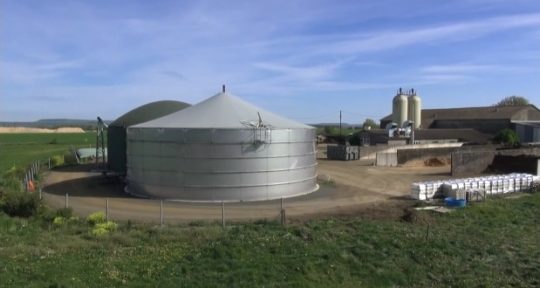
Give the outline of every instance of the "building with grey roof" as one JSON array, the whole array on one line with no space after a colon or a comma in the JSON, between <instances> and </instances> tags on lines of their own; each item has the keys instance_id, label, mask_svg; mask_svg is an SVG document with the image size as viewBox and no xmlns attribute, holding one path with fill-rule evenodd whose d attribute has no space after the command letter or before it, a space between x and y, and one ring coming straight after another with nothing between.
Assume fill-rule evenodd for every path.
<instances>
[{"instance_id":1,"label":"building with grey roof","mask_svg":"<svg viewBox=\"0 0 540 288\"><path fill-rule=\"evenodd\" d=\"M421 112L421 124L420 129L473 129L483 133L494 134L503 129L507 128L514 129L512 122L519 121L540 121L540 111L535 105L526 105L522 106L499 106L477 107L452 108L444 109L423 109ZM383 130L388 123L392 122L392 115L388 115L380 120L380 126Z\"/></svg>"}]
</instances>

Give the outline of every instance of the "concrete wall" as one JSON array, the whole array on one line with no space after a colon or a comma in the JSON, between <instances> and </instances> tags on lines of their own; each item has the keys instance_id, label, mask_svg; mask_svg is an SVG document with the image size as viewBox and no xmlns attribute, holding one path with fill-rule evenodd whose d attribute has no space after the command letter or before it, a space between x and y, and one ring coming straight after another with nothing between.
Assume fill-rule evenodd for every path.
<instances>
[{"instance_id":1,"label":"concrete wall","mask_svg":"<svg viewBox=\"0 0 540 288\"><path fill-rule=\"evenodd\" d=\"M464 176L477 175L487 172L487 171L503 173L519 172L532 173L537 173L535 165L540 157L540 148L523 148L519 149L495 150L473 151L459 151L452 153L452 176L460 177Z\"/></svg>"},{"instance_id":2,"label":"concrete wall","mask_svg":"<svg viewBox=\"0 0 540 288\"><path fill-rule=\"evenodd\" d=\"M432 148L410 149L397 149L397 164L403 164L409 161L417 159L422 159L438 157L446 157L450 158L453 152L459 149L459 147L445 147L441 148Z\"/></svg>"},{"instance_id":3,"label":"concrete wall","mask_svg":"<svg viewBox=\"0 0 540 288\"><path fill-rule=\"evenodd\" d=\"M380 153L376 153L376 166L386 166L384 167L393 166L397 166L397 153L391 152L378 152Z\"/></svg>"},{"instance_id":4,"label":"concrete wall","mask_svg":"<svg viewBox=\"0 0 540 288\"><path fill-rule=\"evenodd\" d=\"M493 161L496 153L495 151L462 151L458 152L451 153L452 172L452 176L459 177L482 174Z\"/></svg>"},{"instance_id":5,"label":"concrete wall","mask_svg":"<svg viewBox=\"0 0 540 288\"><path fill-rule=\"evenodd\" d=\"M397 153L398 150L405 149L412 149L410 150L419 149L442 148L461 147L464 143L429 143L427 144L401 145L398 146L380 145L364 147L360 147L360 159L365 160L367 159L372 160L376 160L376 154L380 152L387 153ZM397 154L396 157L397 160Z\"/></svg>"}]
</instances>

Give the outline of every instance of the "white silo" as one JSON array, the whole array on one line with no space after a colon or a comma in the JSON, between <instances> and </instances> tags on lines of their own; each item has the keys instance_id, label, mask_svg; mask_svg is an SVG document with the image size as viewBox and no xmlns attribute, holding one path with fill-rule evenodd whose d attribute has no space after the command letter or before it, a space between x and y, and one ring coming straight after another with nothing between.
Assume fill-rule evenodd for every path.
<instances>
[{"instance_id":1,"label":"white silo","mask_svg":"<svg viewBox=\"0 0 540 288\"><path fill-rule=\"evenodd\" d=\"M198 104L166 116L127 128L127 192L137 195L153 198L195 201L249 201L285 198L310 193L317 190L316 132L313 127L293 121L256 107L228 93L220 93Z\"/></svg>"},{"instance_id":2,"label":"white silo","mask_svg":"<svg viewBox=\"0 0 540 288\"><path fill-rule=\"evenodd\" d=\"M397 123L400 128L402 126L404 122L408 120L408 101L407 97L403 92L401 88L398 91L397 95L393 98L393 113L392 111L393 118L393 122Z\"/></svg>"},{"instance_id":3,"label":"white silo","mask_svg":"<svg viewBox=\"0 0 540 288\"><path fill-rule=\"evenodd\" d=\"M421 104L421 100L414 89L412 89L409 97L408 98L408 118L409 120L414 122L414 128L417 129L420 127L421 123L421 110L422 112Z\"/></svg>"}]
</instances>

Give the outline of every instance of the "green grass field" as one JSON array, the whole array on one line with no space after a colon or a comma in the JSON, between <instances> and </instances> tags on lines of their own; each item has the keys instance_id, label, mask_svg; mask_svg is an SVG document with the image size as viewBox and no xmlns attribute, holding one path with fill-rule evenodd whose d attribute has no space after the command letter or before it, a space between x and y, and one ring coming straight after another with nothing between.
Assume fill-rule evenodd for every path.
<instances>
[{"instance_id":1,"label":"green grass field","mask_svg":"<svg viewBox=\"0 0 540 288\"><path fill-rule=\"evenodd\" d=\"M163 228L147 225L129 225L124 223L118 231L102 237L91 236L87 225L82 222L59 227L40 219L22 220L0 215L0 277L3 287L157 287L442 287L446 286L467 287L539 287L540 280L540 193L517 199L496 199L444 215L425 212L413 217L417 221L407 222L392 219L372 220L357 218L316 220L283 228L275 223L242 224L222 230L219 226L171 226Z\"/></svg>"},{"instance_id":2,"label":"green grass field","mask_svg":"<svg viewBox=\"0 0 540 288\"><path fill-rule=\"evenodd\" d=\"M44 208L39 214L28 219L12 218L0 211L0 287L240 287L443 287L447 286L468 287L540 287L540 192L516 199L498 198L447 214L434 214L428 211L407 214L406 221L396 218L401 210L389 211L388 216L377 215L377 220L370 219L369 215L321 219L282 227L272 222L235 224L223 230L219 225L197 223L159 228L149 224L120 223L119 230L103 236L93 236L92 229L83 219L60 225L53 224L54 213ZM80 134L0 134L0 169L7 169L13 165L24 166L34 160L65 153L71 145L77 147L94 145L95 133ZM0 187L0 196L6 191L5 187ZM7 199L0 197L0 204ZM390 206L388 209L403 209Z\"/></svg>"},{"instance_id":3,"label":"green grass field","mask_svg":"<svg viewBox=\"0 0 540 288\"><path fill-rule=\"evenodd\" d=\"M80 148L81 147L95 147L96 135L95 131L85 133L12 133L0 134L0 171L4 171L14 166L19 167L25 167L36 160L44 160L53 155L62 155L68 151L70 147Z\"/></svg>"}]
</instances>

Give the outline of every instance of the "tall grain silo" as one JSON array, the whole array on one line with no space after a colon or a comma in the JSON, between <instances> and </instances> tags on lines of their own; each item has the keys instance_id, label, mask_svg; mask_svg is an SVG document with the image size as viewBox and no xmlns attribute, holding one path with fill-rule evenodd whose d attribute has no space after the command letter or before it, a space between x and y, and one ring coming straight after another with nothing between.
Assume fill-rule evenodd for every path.
<instances>
[{"instance_id":1,"label":"tall grain silo","mask_svg":"<svg viewBox=\"0 0 540 288\"><path fill-rule=\"evenodd\" d=\"M319 189L316 180L316 133L313 127L284 118L256 107L228 93L220 93L196 105L157 119L129 127L127 132L128 140L128 170L126 191L135 195L152 198L191 201L251 201L283 198L310 193Z\"/></svg>"},{"instance_id":2,"label":"tall grain silo","mask_svg":"<svg viewBox=\"0 0 540 288\"><path fill-rule=\"evenodd\" d=\"M392 110L393 122L397 123L400 128L402 126L404 122L408 120L408 101L407 97L403 92L401 88L398 91L398 92L394 98L393 99L393 108Z\"/></svg>"},{"instance_id":3,"label":"tall grain silo","mask_svg":"<svg viewBox=\"0 0 540 288\"><path fill-rule=\"evenodd\" d=\"M421 110L422 112L421 100L420 98L414 90L411 90L411 94L408 98L408 116L409 120L414 122L414 128L417 129L420 127L421 123Z\"/></svg>"},{"instance_id":4,"label":"tall grain silo","mask_svg":"<svg viewBox=\"0 0 540 288\"><path fill-rule=\"evenodd\" d=\"M166 100L149 103L138 107L124 114L108 125L107 135L108 169L122 175L126 174L126 131L127 127L141 123L164 116L183 109L190 106L190 104L178 101Z\"/></svg>"}]
</instances>

